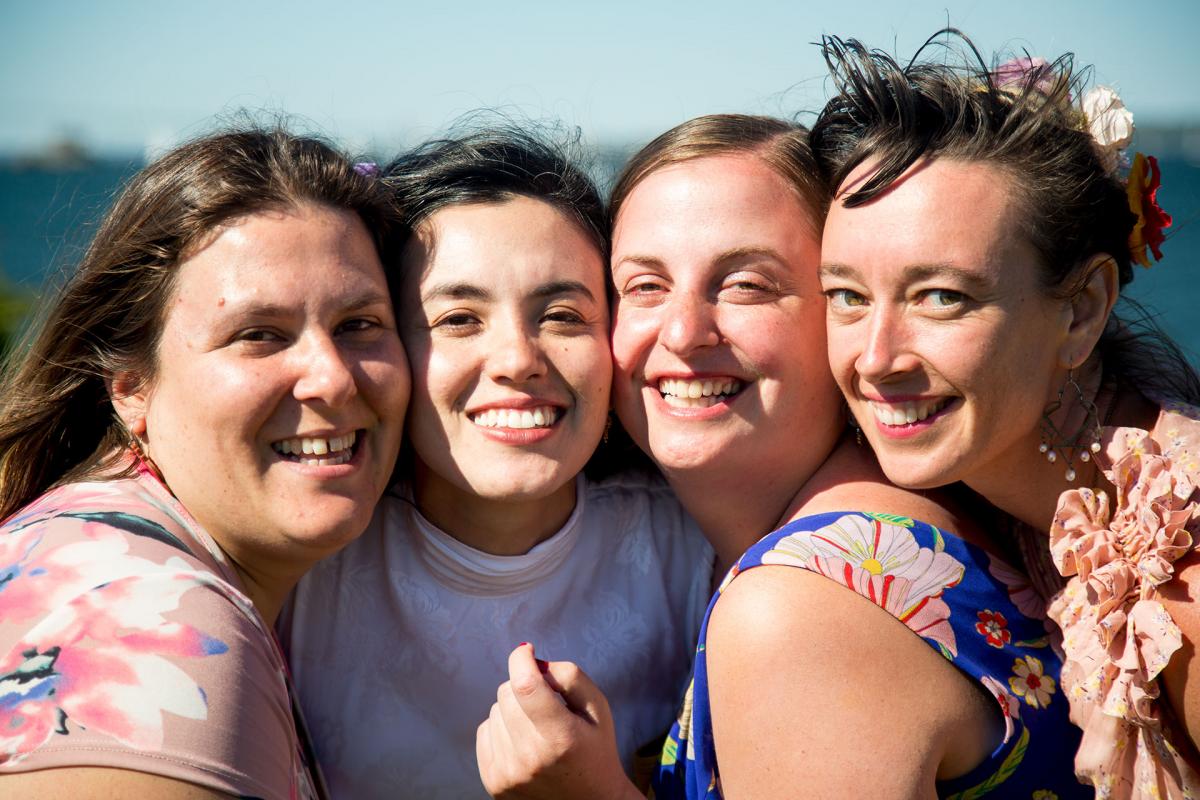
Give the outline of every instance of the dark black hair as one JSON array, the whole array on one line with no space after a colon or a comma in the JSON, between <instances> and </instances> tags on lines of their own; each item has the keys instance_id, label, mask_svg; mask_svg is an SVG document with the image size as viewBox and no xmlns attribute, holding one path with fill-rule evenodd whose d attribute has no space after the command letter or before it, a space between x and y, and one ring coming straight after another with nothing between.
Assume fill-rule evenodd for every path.
<instances>
[{"instance_id":1,"label":"dark black hair","mask_svg":"<svg viewBox=\"0 0 1200 800\"><path fill-rule=\"evenodd\" d=\"M611 250L606 206L597 188L573 152L575 145L567 141L553 141L550 136L512 125L488 126L456 136L434 139L396 158L382 172L383 181L391 190L406 229L414 232L422 221L441 209L460 204L505 202L516 197L527 197L547 202L576 223L596 247L606 265ZM603 441L584 469L594 480L631 469L654 471L646 457L635 447L614 416L610 416L610 425ZM611 277L606 267L603 280L612 296ZM407 441L402 452L405 462L413 457Z\"/></svg>"},{"instance_id":2,"label":"dark black hair","mask_svg":"<svg viewBox=\"0 0 1200 800\"><path fill-rule=\"evenodd\" d=\"M552 205L577 223L595 244L605 261L609 252L609 236L604 203L593 181L571 156L570 145L553 143L546 137L512 126L486 128L455 137L435 139L397 158L383 170L383 179L392 191L407 227L412 231L426 218L440 209L456 204L501 202L519 196L539 199Z\"/></svg>"},{"instance_id":3,"label":"dark black hair","mask_svg":"<svg viewBox=\"0 0 1200 800\"><path fill-rule=\"evenodd\" d=\"M1009 175L1018 196L1019 226L1039 255L1042 284L1052 295L1070 297L1085 285L1094 255L1108 255L1116 265L1121 288L1133 280L1130 235L1137 218L1130 210L1126 189L1097 147L1077 101L1090 76L1090 69L1076 70L1071 53L1048 63L1026 62L1024 76L1001 82L967 36L949 27L934 34L903 67L892 56L851 39L826 36L821 44L835 90L813 126L809 142L830 185L839 188L854 169L871 159L875 170L860 188L839 198L848 208L863 204L885 191L916 161L931 156L988 163ZM1106 380L1127 384L1156 399L1200 403L1200 379L1181 351L1135 301L1123 298L1097 345Z\"/></svg>"}]
</instances>

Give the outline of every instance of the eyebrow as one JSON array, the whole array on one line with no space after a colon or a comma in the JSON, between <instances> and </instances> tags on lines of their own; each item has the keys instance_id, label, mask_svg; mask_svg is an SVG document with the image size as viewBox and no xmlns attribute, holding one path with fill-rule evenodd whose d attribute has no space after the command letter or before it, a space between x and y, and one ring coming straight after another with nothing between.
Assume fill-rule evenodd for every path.
<instances>
[{"instance_id":1,"label":"eyebrow","mask_svg":"<svg viewBox=\"0 0 1200 800\"><path fill-rule=\"evenodd\" d=\"M451 282L434 285L424 292L421 298L423 302L437 298L488 301L492 299L492 292L478 285L464 282ZM582 282L571 280L550 281L537 287L531 292L530 297L541 299L567 294L580 294L594 302L596 297Z\"/></svg>"},{"instance_id":2,"label":"eyebrow","mask_svg":"<svg viewBox=\"0 0 1200 800\"><path fill-rule=\"evenodd\" d=\"M224 310L244 316L271 318L288 316L296 312L296 308L291 305L286 305L250 300L242 303L234 300L226 304L219 304L224 306ZM343 300L341 307L343 311L355 311L368 306L389 301L389 297L385 294L377 292L364 292L348 296Z\"/></svg>"},{"instance_id":3,"label":"eyebrow","mask_svg":"<svg viewBox=\"0 0 1200 800\"><path fill-rule=\"evenodd\" d=\"M751 257L766 257L779 262L784 260L777 251L767 247L744 246L724 251L715 257L711 262L719 264L728 261ZM648 255L632 254L621 257L616 264L617 268L627 262L661 268L664 263L660 258Z\"/></svg>"},{"instance_id":4,"label":"eyebrow","mask_svg":"<svg viewBox=\"0 0 1200 800\"><path fill-rule=\"evenodd\" d=\"M936 263L934 264L916 264L907 266L902 269L902 277L906 283L942 278L953 278L965 284L973 290L985 289L991 286L989 282L975 273L948 263ZM837 263L826 263L819 266L819 275L840 278L857 278L860 272L856 267Z\"/></svg>"}]
</instances>

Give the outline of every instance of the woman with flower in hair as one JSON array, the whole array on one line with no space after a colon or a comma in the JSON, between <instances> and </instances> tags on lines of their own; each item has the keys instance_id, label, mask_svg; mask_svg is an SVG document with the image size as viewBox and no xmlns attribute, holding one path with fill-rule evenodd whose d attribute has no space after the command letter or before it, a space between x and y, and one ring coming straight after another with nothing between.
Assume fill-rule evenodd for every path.
<instances>
[{"instance_id":1,"label":"woman with flower in hair","mask_svg":"<svg viewBox=\"0 0 1200 800\"><path fill-rule=\"evenodd\" d=\"M825 303L817 273L828 191L812 157L805 128L783 120L717 114L683 123L649 143L626 165L613 191L614 405L634 440L653 458L714 546L724 579L711 601L695 652L693 680L662 753L653 787L655 798L904 797L975 797L1001 785L1012 796L1086 797L1091 793L1075 781L1071 761L1079 737L1058 686L1060 660L1048 646L1044 605L1034 601L1014 555L993 546L992 513L953 489L913 493L891 484L845 424L843 401L827 365ZM479 765L486 786L499 797L633 798L638 796L604 748L607 713L595 687L568 664L551 662L544 678L525 646L510 656L510 678L478 735Z\"/></svg>"},{"instance_id":2,"label":"woman with flower in hair","mask_svg":"<svg viewBox=\"0 0 1200 800\"><path fill-rule=\"evenodd\" d=\"M1134 278L1134 263L1147 267L1161 257L1162 230L1171 220L1154 202L1160 174L1154 158L1124 153L1132 137L1132 117L1112 90L1099 86L1081 94L1085 82L1067 55L1054 62L1025 58L988 70L977 53L963 63L928 58L926 48L906 66L855 41L827 38L823 48L838 90L813 127L813 148L835 194L823 235L821 281L828 300L828 344L834 375L882 468L897 484L924 489L961 481L1013 518L1012 535L995 541L996 551L1018 550L1034 585L1013 588L1028 606L1049 599L1049 615L1061 630L1064 664L1057 689L1016 668L1025 701L1057 691L1065 697L1083 737L1075 763L1077 776L1106 798L1186 798L1200 794L1195 743L1200 740L1200 687L1192 644L1200 633L1200 614L1193 600L1200 577L1193 539L1200 530L1200 381L1175 345L1145 320L1120 311L1121 290ZM1004 636L998 620L980 615L981 632L991 643ZM969 41L950 29L938 37Z\"/></svg>"}]
</instances>

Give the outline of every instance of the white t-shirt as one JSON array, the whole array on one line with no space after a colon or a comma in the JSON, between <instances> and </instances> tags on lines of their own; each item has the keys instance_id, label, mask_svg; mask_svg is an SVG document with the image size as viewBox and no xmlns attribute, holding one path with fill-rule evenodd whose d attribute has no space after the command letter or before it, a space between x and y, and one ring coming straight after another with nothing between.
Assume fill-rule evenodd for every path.
<instances>
[{"instance_id":1,"label":"white t-shirt","mask_svg":"<svg viewBox=\"0 0 1200 800\"><path fill-rule=\"evenodd\" d=\"M336 799L486 797L475 764L475 732L495 700L497 687L507 678L507 656L520 642L533 642L539 659L576 661L605 692L613 712L620 753L628 770L635 750L668 731L687 683L699 627L709 596L713 553L694 522L686 515L663 480L638 476L619 476L596 484L579 477L576 509L561 530L522 556L495 556L470 548L433 526L417 512L404 490L384 496L365 534L339 554L318 564L301 582L279 626L319 762Z\"/></svg>"}]
</instances>

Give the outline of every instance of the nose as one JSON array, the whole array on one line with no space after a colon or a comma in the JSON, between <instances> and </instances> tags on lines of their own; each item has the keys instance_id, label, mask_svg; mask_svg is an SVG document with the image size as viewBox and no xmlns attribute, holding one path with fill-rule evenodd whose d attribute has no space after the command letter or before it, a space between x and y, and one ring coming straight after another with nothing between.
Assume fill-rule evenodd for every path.
<instances>
[{"instance_id":1,"label":"nose","mask_svg":"<svg viewBox=\"0 0 1200 800\"><path fill-rule=\"evenodd\" d=\"M520 323L511 323L500 327L481 346L486 347L486 372L491 379L498 381L520 383L540 377L546 373L546 363L542 346L537 337Z\"/></svg>"},{"instance_id":2,"label":"nose","mask_svg":"<svg viewBox=\"0 0 1200 800\"><path fill-rule=\"evenodd\" d=\"M865 340L855 362L856 371L861 377L870 382L879 382L894 374L905 370L907 350L904 325L900 314L883 304L874 307L868 320Z\"/></svg>"},{"instance_id":3,"label":"nose","mask_svg":"<svg viewBox=\"0 0 1200 800\"><path fill-rule=\"evenodd\" d=\"M299 373L293 389L293 394L297 400L322 403L333 408L344 406L357 392L357 385L351 366L333 338L326 336L312 336L305 347L297 348L296 353Z\"/></svg>"},{"instance_id":4,"label":"nose","mask_svg":"<svg viewBox=\"0 0 1200 800\"><path fill-rule=\"evenodd\" d=\"M678 355L685 355L699 348L715 346L721 339L712 302L697 293L679 292L667 306L660 334L660 340L666 349Z\"/></svg>"}]
</instances>

